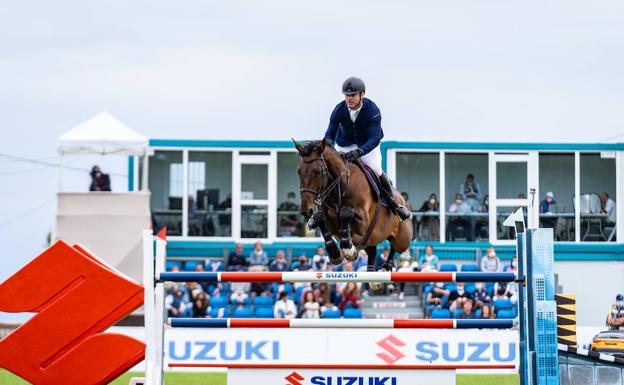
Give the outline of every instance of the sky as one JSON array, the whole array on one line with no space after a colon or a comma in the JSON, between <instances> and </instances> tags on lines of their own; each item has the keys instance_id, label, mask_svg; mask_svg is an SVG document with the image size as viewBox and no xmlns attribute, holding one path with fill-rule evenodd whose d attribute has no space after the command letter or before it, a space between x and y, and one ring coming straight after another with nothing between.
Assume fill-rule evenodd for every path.
<instances>
[{"instance_id":1,"label":"sky","mask_svg":"<svg viewBox=\"0 0 624 385\"><path fill-rule=\"evenodd\" d=\"M55 149L58 136L105 109L134 129L152 138L255 139L321 138L330 112L340 98L340 84L347 76L358 75L367 82L368 95L382 110L384 130L388 139L422 141L522 141L591 142L624 141L624 5L619 1L443 1L222 1L38 1L0 2L0 244L0 280L9 276L45 248L47 234L52 230L60 176L63 189L81 191L88 187L87 169L96 162L113 175L113 190L125 189L126 159L113 157L71 156L60 159ZM59 168L32 160L66 165L60 173Z\"/></svg>"}]
</instances>

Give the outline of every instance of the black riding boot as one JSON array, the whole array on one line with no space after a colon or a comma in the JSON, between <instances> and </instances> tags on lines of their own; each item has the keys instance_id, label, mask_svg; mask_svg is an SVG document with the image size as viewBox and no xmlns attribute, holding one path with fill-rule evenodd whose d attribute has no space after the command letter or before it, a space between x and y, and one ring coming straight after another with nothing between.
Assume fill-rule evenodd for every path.
<instances>
[{"instance_id":1,"label":"black riding boot","mask_svg":"<svg viewBox=\"0 0 624 385\"><path fill-rule=\"evenodd\" d=\"M404 221L411 218L412 214L405 206L397 204L394 198L392 191L392 185L388 177L384 172L380 176L382 194L385 197L389 204L389 207L394 214L400 217L401 221Z\"/></svg>"}]
</instances>

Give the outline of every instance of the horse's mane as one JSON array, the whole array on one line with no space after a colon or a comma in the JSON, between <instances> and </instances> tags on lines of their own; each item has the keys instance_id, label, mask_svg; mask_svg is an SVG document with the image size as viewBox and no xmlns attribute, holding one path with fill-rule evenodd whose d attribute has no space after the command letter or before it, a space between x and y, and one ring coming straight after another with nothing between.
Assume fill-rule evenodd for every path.
<instances>
[{"instance_id":1,"label":"horse's mane","mask_svg":"<svg viewBox=\"0 0 624 385\"><path fill-rule=\"evenodd\" d=\"M321 148L322 140L313 140L305 142L303 149L301 153L302 156L308 156L315 152L321 152ZM326 142L324 148L326 153L329 152L335 154L333 155L338 155L338 153L330 143Z\"/></svg>"}]
</instances>

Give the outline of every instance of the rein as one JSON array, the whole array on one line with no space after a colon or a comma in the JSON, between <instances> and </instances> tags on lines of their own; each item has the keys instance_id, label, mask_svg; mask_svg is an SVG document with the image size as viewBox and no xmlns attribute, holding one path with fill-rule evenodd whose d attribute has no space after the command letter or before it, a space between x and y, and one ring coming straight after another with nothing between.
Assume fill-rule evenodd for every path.
<instances>
[{"instance_id":1,"label":"rein","mask_svg":"<svg viewBox=\"0 0 624 385\"><path fill-rule=\"evenodd\" d=\"M302 160L304 163L309 164L318 161L322 161L322 166L321 170L322 174L322 179L321 186L323 186L320 191L308 188L301 188L300 193L307 192L315 195L314 203L317 210L320 206L324 205L338 213L342 205L342 199L345 197L348 190L349 180L349 171L348 162L346 163L345 168L338 177L334 178L329 184L325 186L327 180L331 175L325 159L323 155L319 157L308 160ZM338 191L338 200L336 208L331 208L325 200L336 188ZM341 180L346 176L347 178L347 182L344 189L341 188Z\"/></svg>"}]
</instances>

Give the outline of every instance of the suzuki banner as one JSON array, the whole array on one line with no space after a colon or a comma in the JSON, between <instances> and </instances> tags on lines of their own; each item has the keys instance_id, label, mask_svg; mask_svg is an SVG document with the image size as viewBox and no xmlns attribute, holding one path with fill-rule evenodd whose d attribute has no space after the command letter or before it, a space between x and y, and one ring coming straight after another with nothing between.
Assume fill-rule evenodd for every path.
<instances>
[{"instance_id":1,"label":"suzuki banner","mask_svg":"<svg viewBox=\"0 0 624 385\"><path fill-rule=\"evenodd\" d=\"M285 385L432 385L456 385L456 376L454 370L374 370L350 369L341 370L305 369L298 370L286 369L230 369L228 373L227 385L234 385L265 384Z\"/></svg>"}]
</instances>

